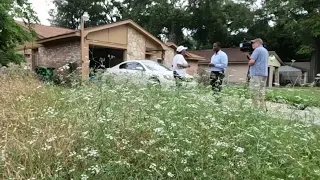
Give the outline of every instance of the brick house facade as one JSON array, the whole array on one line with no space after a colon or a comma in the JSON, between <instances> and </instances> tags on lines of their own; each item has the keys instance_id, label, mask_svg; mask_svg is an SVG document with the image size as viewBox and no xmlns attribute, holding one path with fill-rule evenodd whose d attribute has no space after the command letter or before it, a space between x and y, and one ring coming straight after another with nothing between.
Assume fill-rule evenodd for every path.
<instances>
[{"instance_id":1,"label":"brick house facade","mask_svg":"<svg viewBox=\"0 0 320 180\"><path fill-rule=\"evenodd\" d=\"M96 27L85 29L86 34L83 47L81 44L81 36L80 31L61 28L59 32L59 27L53 27L55 33L50 37L51 26L36 25L35 31L39 34L38 38L35 42L27 43L20 49L30 49L29 53L31 53L31 63L33 67L42 66L51 67L57 69L68 63L74 62L78 64L78 68L82 66L81 59L82 59L81 50L85 51L82 58L88 61L91 60L91 52L97 49L106 48L100 52L113 51L121 51L123 55L119 59L119 63L123 61L129 60L150 59L155 61L160 60L168 67L171 67L172 60L175 54L176 45L172 43L166 44L156 38L131 20L127 20L118 22ZM193 75L197 70L198 66L197 63L202 57L188 53L186 59L191 64L191 68L187 72Z\"/></svg>"}]
</instances>

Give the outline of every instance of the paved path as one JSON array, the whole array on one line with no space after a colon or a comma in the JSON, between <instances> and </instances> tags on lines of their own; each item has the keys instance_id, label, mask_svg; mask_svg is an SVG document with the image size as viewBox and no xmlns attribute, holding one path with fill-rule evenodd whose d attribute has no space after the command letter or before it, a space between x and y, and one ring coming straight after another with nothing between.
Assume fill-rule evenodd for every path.
<instances>
[{"instance_id":1,"label":"paved path","mask_svg":"<svg viewBox=\"0 0 320 180\"><path fill-rule=\"evenodd\" d=\"M268 114L273 117L279 117L290 120L299 120L301 121L315 124L320 125L320 108L318 107L308 107L304 110L298 110L290 105L272 102L267 102ZM223 96L221 99L223 104L224 104L229 107L231 106L235 108L239 108L240 105L244 107L248 107L251 106L251 99L244 99L242 100L236 97L230 96ZM206 96L205 94L204 100L206 100L214 98L211 94L207 94Z\"/></svg>"}]
</instances>

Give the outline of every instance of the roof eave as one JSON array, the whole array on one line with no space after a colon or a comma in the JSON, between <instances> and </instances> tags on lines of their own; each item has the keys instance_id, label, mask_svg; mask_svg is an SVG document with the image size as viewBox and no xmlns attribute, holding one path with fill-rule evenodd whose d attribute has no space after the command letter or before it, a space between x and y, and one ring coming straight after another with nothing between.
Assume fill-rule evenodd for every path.
<instances>
[{"instance_id":1,"label":"roof eave","mask_svg":"<svg viewBox=\"0 0 320 180\"><path fill-rule=\"evenodd\" d=\"M57 40L66 38L75 37L80 37L80 33L78 32L72 32L70 33L64 34L56 36L46 38L38 40L37 43L39 43L39 44L48 42Z\"/></svg>"}]
</instances>

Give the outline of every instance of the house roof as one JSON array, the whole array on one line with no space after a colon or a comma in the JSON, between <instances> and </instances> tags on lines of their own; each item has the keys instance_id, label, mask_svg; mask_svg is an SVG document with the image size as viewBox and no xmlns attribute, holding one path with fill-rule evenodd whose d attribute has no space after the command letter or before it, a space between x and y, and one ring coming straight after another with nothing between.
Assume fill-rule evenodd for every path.
<instances>
[{"instance_id":1,"label":"house roof","mask_svg":"<svg viewBox=\"0 0 320 180\"><path fill-rule=\"evenodd\" d=\"M144 35L148 37L159 44L160 44L163 49L167 49L166 45L160 40L148 32L136 23L129 19L130 20L125 20L112 23L95 27L85 28L85 32L86 34L98 31L105 29L111 28L123 25L129 25ZM81 37L80 30L70 30L72 31L68 31L62 34L57 34L53 36L49 36L48 38L44 38L38 41L38 43L42 43L51 41L59 39L63 39L71 37Z\"/></svg>"},{"instance_id":2,"label":"house roof","mask_svg":"<svg viewBox=\"0 0 320 180\"><path fill-rule=\"evenodd\" d=\"M65 28L51 26L47 26L38 24L32 24L34 31L37 33L39 38L42 39L51 37L72 32L74 32L74 30ZM15 22L25 28L27 28L27 26L24 22L18 21Z\"/></svg>"},{"instance_id":3,"label":"house roof","mask_svg":"<svg viewBox=\"0 0 320 180\"><path fill-rule=\"evenodd\" d=\"M191 51L187 51L186 54L187 58L186 56L186 59L191 60L203 61L207 60L203 57L190 52ZM166 45L174 49L175 51L178 46L172 42L167 42Z\"/></svg>"},{"instance_id":4,"label":"house roof","mask_svg":"<svg viewBox=\"0 0 320 180\"><path fill-rule=\"evenodd\" d=\"M222 48L221 50L225 52L228 56L228 60L230 64L239 64L248 63L248 60L247 56L250 55L246 52L244 52L240 51L240 48ZM211 49L207 49L209 50L200 50L188 51L199 56L201 56L205 58L205 60L198 63L202 64L206 64L210 63L211 58L213 54L213 50ZM274 55L280 63L284 64L281 60L279 56L277 55L275 51L269 51L269 55Z\"/></svg>"},{"instance_id":5,"label":"house roof","mask_svg":"<svg viewBox=\"0 0 320 180\"><path fill-rule=\"evenodd\" d=\"M302 72L302 70L298 68L292 66L284 65L286 66L281 66L279 69L280 72Z\"/></svg>"}]
</instances>

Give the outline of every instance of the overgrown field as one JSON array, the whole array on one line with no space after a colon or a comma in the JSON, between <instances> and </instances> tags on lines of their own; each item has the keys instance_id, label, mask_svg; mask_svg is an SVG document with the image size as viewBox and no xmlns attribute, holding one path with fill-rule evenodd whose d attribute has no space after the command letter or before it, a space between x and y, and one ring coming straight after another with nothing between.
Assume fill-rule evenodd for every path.
<instances>
[{"instance_id":1,"label":"overgrown field","mask_svg":"<svg viewBox=\"0 0 320 180\"><path fill-rule=\"evenodd\" d=\"M294 105L302 105L309 106L320 107L320 88L313 88L309 87L304 88L296 87L294 88L277 88L267 89L266 98L266 100L276 102L289 104ZM244 95L249 98L249 92L248 88L239 86L230 86L232 87L228 87L224 88L224 93L230 95Z\"/></svg>"},{"instance_id":2,"label":"overgrown field","mask_svg":"<svg viewBox=\"0 0 320 180\"><path fill-rule=\"evenodd\" d=\"M320 179L320 139L319 127L298 122L272 118L261 112L256 111L245 104L229 102L219 104L215 96L209 96L201 90L196 90L192 93L169 90L149 89L127 84L108 84L92 85L70 88L64 88L41 84L29 74L18 75L1 75L0 80L0 136L0 179L158 179Z\"/></svg>"}]
</instances>

